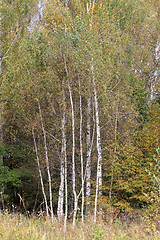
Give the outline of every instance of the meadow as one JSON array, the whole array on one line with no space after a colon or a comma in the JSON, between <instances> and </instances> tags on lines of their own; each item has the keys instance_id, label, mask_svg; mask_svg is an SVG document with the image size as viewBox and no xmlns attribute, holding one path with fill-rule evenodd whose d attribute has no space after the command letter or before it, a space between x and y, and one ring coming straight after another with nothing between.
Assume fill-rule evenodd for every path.
<instances>
[{"instance_id":1,"label":"meadow","mask_svg":"<svg viewBox=\"0 0 160 240\"><path fill-rule=\"evenodd\" d=\"M0 215L0 239L3 240L61 240L65 239L68 240L72 239L77 240L129 240L138 239L136 240L146 239L153 239L157 240L160 239L159 218L154 219L148 215L141 216L138 220L136 219L129 222L127 220L122 222L118 217L113 223L106 219L99 219L96 224L94 224L93 217L89 216L85 219L85 223L82 224L80 220L76 220L76 224L74 228L72 222L67 222L66 228L55 219L54 225L52 225L50 220L43 216L44 217L33 216L27 217L21 214L10 214L6 211Z\"/></svg>"}]
</instances>

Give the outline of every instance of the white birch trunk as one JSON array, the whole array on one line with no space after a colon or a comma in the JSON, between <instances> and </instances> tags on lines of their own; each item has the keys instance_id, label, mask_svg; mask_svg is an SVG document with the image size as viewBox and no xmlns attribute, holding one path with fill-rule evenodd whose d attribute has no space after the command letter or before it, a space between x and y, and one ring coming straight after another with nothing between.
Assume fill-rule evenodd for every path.
<instances>
[{"instance_id":1,"label":"white birch trunk","mask_svg":"<svg viewBox=\"0 0 160 240\"><path fill-rule=\"evenodd\" d=\"M97 210L97 203L98 195L101 196L102 194L102 158L101 141L100 127L99 120L99 116L98 103L96 87L95 81L94 64L94 60L92 55L91 63L91 67L92 79L94 95L95 114L96 122L97 143L97 151L98 155L97 170L96 187L95 205L94 214L94 222L96 222ZM95 1L96 0L93 0L92 4L91 2L91 0L89 5L87 5L87 11L89 14L90 10L92 10L94 9ZM93 14L93 10L91 15L90 22L90 27L92 30Z\"/></svg>"},{"instance_id":2,"label":"white birch trunk","mask_svg":"<svg viewBox=\"0 0 160 240\"><path fill-rule=\"evenodd\" d=\"M96 126L97 140L97 151L98 155L97 170L96 187L95 205L94 216L94 222L96 222L97 210L97 203L98 195L101 196L102 194L102 157L101 142L100 125L99 120L99 116L98 103L96 87L95 83L94 66L93 57L92 60L92 64L91 68L92 74L92 78L94 90L94 95L95 113Z\"/></svg>"},{"instance_id":3,"label":"white birch trunk","mask_svg":"<svg viewBox=\"0 0 160 240\"><path fill-rule=\"evenodd\" d=\"M43 16L43 12L45 1L41 0L37 0L37 9L32 18L30 25L29 24L28 29L31 33L37 26L37 28L40 27L40 23Z\"/></svg>"},{"instance_id":4,"label":"white birch trunk","mask_svg":"<svg viewBox=\"0 0 160 240\"><path fill-rule=\"evenodd\" d=\"M49 165L48 153L47 144L45 129L44 128L42 114L41 109L39 101L38 100L38 104L40 116L42 129L44 141L45 156L46 162L47 172L48 176L49 186L50 204L51 218L52 223L54 223L53 207L52 198L52 190L51 181L51 177Z\"/></svg>"},{"instance_id":5,"label":"white birch trunk","mask_svg":"<svg viewBox=\"0 0 160 240\"><path fill-rule=\"evenodd\" d=\"M49 216L49 214L47 200L45 192L43 180L42 173L40 167L40 163L39 159L38 150L35 137L34 130L32 126L32 134L34 142L35 151L36 155L38 168L40 179L42 190L43 195L46 209L46 215Z\"/></svg>"},{"instance_id":6,"label":"white birch trunk","mask_svg":"<svg viewBox=\"0 0 160 240\"><path fill-rule=\"evenodd\" d=\"M72 184L74 200L74 206L73 221L73 225L75 225L76 215L77 215L78 201L76 190L75 173L75 127L74 110L73 101L71 88L70 86L68 72L66 62L64 59L65 67L65 69L67 77L68 86L70 97L71 110L72 120Z\"/></svg>"},{"instance_id":7,"label":"white birch trunk","mask_svg":"<svg viewBox=\"0 0 160 240\"><path fill-rule=\"evenodd\" d=\"M69 83L68 81L68 86L70 95L70 99L72 114L72 145L73 143L72 148L72 181L73 187L74 203L74 208L73 221L73 225L75 225L75 221L77 212L78 202L76 191L75 174L75 129L74 112L73 101L72 97L72 93L71 88Z\"/></svg>"},{"instance_id":8,"label":"white birch trunk","mask_svg":"<svg viewBox=\"0 0 160 240\"><path fill-rule=\"evenodd\" d=\"M153 75L151 76L150 89L150 97L151 101L155 98L157 93L156 90L156 86L158 83L158 76L159 70L158 65L160 53L160 36L158 36L158 40L156 44L155 51L155 58L156 70L155 70Z\"/></svg>"},{"instance_id":9,"label":"white birch trunk","mask_svg":"<svg viewBox=\"0 0 160 240\"><path fill-rule=\"evenodd\" d=\"M80 148L81 164L81 173L82 189L82 205L81 210L82 224L84 221L84 171L83 156L83 151L82 136L82 123L83 119L82 110L82 105L81 92L81 88L80 83L79 81L79 86L80 102Z\"/></svg>"},{"instance_id":10,"label":"white birch trunk","mask_svg":"<svg viewBox=\"0 0 160 240\"><path fill-rule=\"evenodd\" d=\"M68 214L68 191L67 174L67 156L66 139L65 129L66 121L66 112L65 93L63 88L63 106L64 110L63 108L62 124L62 139L64 160L64 181L65 197L65 214L64 223L64 227L66 230L66 226ZM62 84L63 86L63 83Z\"/></svg>"},{"instance_id":11,"label":"white birch trunk","mask_svg":"<svg viewBox=\"0 0 160 240\"><path fill-rule=\"evenodd\" d=\"M91 156L90 152L91 142L91 137L90 122L91 106L91 100L90 95L87 100L87 133L86 140L87 148L86 165L86 213L89 213L89 209L88 208L90 204L90 198L91 182L90 184L91 176Z\"/></svg>"},{"instance_id":12,"label":"white birch trunk","mask_svg":"<svg viewBox=\"0 0 160 240\"><path fill-rule=\"evenodd\" d=\"M156 65L156 69L154 73L154 79L155 85L157 85L159 81L158 82L159 69L158 65L160 54L160 36L158 36L158 39L155 50L155 60L157 67ZM157 93L155 89L155 91L154 95L155 97Z\"/></svg>"},{"instance_id":13,"label":"white birch trunk","mask_svg":"<svg viewBox=\"0 0 160 240\"><path fill-rule=\"evenodd\" d=\"M62 144L61 159L61 163L60 178L60 184L59 193L58 202L58 206L57 213L59 222L60 221L63 215L63 211L64 195L64 179L65 175L64 177L65 172L64 174L65 169L63 168L65 168L64 163L65 152L64 147L64 134L65 120L65 116L63 113L62 124Z\"/></svg>"},{"instance_id":14,"label":"white birch trunk","mask_svg":"<svg viewBox=\"0 0 160 240\"><path fill-rule=\"evenodd\" d=\"M65 100L65 94L63 89L63 93L64 109L63 115L64 123L64 128L62 128L62 136L64 143L64 169L65 181L64 185L65 183L65 212L64 227L66 230L66 226L68 214L68 190L67 175L67 156L66 141L65 126L65 113L66 109ZM65 61L65 68L67 76L68 79L68 75L66 63ZM65 0L65 4L66 8L68 5L68 1L70 0ZM66 33L66 30L65 31Z\"/></svg>"},{"instance_id":15,"label":"white birch trunk","mask_svg":"<svg viewBox=\"0 0 160 240\"><path fill-rule=\"evenodd\" d=\"M64 127L62 130L62 134L64 142L64 166L65 182L65 213L64 226L66 229L66 225L68 214L68 191L67 176L67 156L66 145L66 141L65 128L65 124ZM65 111L64 113L64 121L65 119Z\"/></svg>"}]
</instances>

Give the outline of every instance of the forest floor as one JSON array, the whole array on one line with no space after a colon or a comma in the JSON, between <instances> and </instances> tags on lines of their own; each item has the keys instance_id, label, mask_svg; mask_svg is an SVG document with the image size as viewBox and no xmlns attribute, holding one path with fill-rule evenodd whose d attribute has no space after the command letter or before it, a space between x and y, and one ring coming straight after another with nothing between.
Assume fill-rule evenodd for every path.
<instances>
[{"instance_id":1,"label":"forest floor","mask_svg":"<svg viewBox=\"0 0 160 240\"><path fill-rule=\"evenodd\" d=\"M147 216L142 218L140 222L134 221L130 222L132 223L122 222L118 219L112 224L106 221L102 220L98 220L96 225L94 224L93 217L88 217L83 225L78 219L74 228L72 222L68 222L65 231L63 224L59 224L56 220L54 226L44 217L34 217L36 216L26 217L21 214L8 214L7 212L0 215L0 239L3 240L62 240L64 239L68 240L72 239L83 240L102 240L131 240L135 239L139 240L144 239L153 239L157 240L160 239L160 234L159 219L154 219L154 220Z\"/></svg>"}]
</instances>

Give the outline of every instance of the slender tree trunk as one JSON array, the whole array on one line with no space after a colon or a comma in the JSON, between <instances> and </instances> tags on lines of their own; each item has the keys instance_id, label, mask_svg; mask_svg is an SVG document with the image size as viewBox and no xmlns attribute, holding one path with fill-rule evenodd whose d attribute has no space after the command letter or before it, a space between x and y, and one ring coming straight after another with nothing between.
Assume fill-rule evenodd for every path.
<instances>
[{"instance_id":1,"label":"slender tree trunk","mask_svg":"<svg viewBox=\"0 0 160 240\"><path fill-rule=\"evenodd\" d=\"M158 65L159 61L160 53L160 36L159 34L158 38L155 50L155 57L156 69L154 73L154 82L156 86L158 83L159 69ZM154 96L155 97L157 93L155 89Z\"/></svg>"},{"instance_id":2,"label":"slender tree trunk","mask_svg":"<svg viewBox=\"0 0 160 240\"><path fill-rule=\"evenodd\" d=\"M99 114L98 101L96 87L95 81L94 64L94 60L92 55L91 63L91 67L92 79L94 95L95 114L96 125L97 141L97 148L98 156L97 169L96 186L95 206L94 213L94 222L96 222L97 210L97 203L98 195L101 196L102 194L102 158L101 141L100 127L99 120ZM89 13L91 9L92 11L90 19L90 28L92 31L93 15L93 11L95 3L95 0L92 1L92 2L92 4L90 0L90 4L87 4L87 12Z\"/></svg>"},{"instance_id":3,"label":"slender tree trunk","mask_svg":"<svg viewBox=\"0 0 160 240\"><path fill-rule=\"evenodd\" d=\"M65 112L62 114L64 114L63 119L64 117L64 128L62 130L63 139L64 143L64 166L65 182L65 215L64 226L66 229L66 225L68 214L68 191L67 176L67 155L66 146L66 142L65 127Z\"/></svg>"},{"instance_id":4,"label":"slender tree trunk","mask_svg":"<svg viewBox=\"0 0 160 240\"><path fill-rule=\"evenodd\" d=\"M60 221L63 215L63 211L64 195L64 187L65 169L64 160L65 156L64 141L64 136L65 120L65 116L63 113L62 122L62 145L61 158L61 162L60 179L60 184L59 193L58 202L58 206L57 213L59 222Z\"/></svg>"},{"instance_id":5,"label":"slender tree trunk","mask_svg":"<svg viewBox=\"0 0 160 240\"><path fill-rule=\"evenodd\" d=\"M75 127L74 112L73 101L71 88L69 83L68 81L68 86L70 95L70 99L72 114L72 145L73 143L72 148L72 181L73 187L74 203L74 208L73 221L73 225L75 225L75 221L77 212L78 202L76 191L75 173Z\"/></svg>"},{"instance_id":6,"label":"slender tree trunk","mask_svg":"<svg viewBox=\"0 0 160 240\"><path fill-rule=\"evenodd\" d=\"M64 165L64 181L65 197L65 211L64 226L66 230L66 226L68 214L68 191L67 174L67 157L66 140L65 128L66 122L66 104L64 88L63 89L63 108L62 125L62 139L63 149ZM62 85L64 84L63 82Z\"/></svg>"},{"instance_id":7,"label":"slender tree trunk","mask_svg":"<svg viewBox=\"0 0 160 240\"><path fill-rule=\"evenodd\" d=\"M60 185L59 190L58 203L58 207L57 212L59 223L63 215L63 211L64 195L64 146L62 146L62 150L61 163L60 178Z\"/></svg>"},{"instance_id":8,"label":"slender tree trunk","mask_svg":"<svg viewBox=\"0 0 160 240\"><path fill-rule=\"evenodd\" d=\"M72 185L73 189L74 203L74 208L73 221L73 225L75 225L75 223L77 212L78 204L78 200L76 192L76 188L75 175L75 127L74 110L73 101L71 88L70 86L68 72L67 68L66 61L64 62L65 64L65 69L67 77L68 86L70 97L71 110L72 116Z\"/></svg>"},{"instance_id":9,"label":"slender tree trunk","mask_svg":"<svg viewBox=\"0 0 160 240\"><path fill-rule=\"evenodd\" d=\"M97 201L98 195L101 196L102 194L102 158L101 141L100 127L99 118L99 114L98 103L96 87L95 83L94 66L93 57L92 60L92 64L91 68L92 74L92 78L94 91L94 95L95 113L96 126L97 140L97 150L98 154L97 171L96 188L95 204L94 217L94 222L96 222L97 208Z\"/></svg>"},{"instance_id":10,"label":"slender tree trunk","mask_svg":"<svg viewBox=\"0 0 160 240\"><path fill-rule=\"evenodd\" d=\"M86 213L89 213L89 209L88 208L90 204L90 198L91 182L90 184L91 176L91 156L90 152L91 142L91 136L90 123L91 117L90 119L91 109L91 100L90 95L87 100L87 134L86 138L87 150L87 154L86 158L87 156L86 163Z\"/></svg>"},{"instance_id":11,"label":"slender tree trunk","mask_svg":"<svg viewBox=\"0 0 160 240\"><path fill-rule=\"evenodd\" d=\"M45 1L41 0L37 0L37 7L36 11L33 16L31 20L30 25L28 25L28 30L31 32L36 28L40 27L41 20L43 16L43 12Z\"/></svg>"},{"instance_id":12,"label":"slender tree trunk","mask_svg":"<svg viewBox=\"0 0 160 240\"><path fill-rule=\"evenodd\" d=\"M51 181L51 177L49 165L48 152L47 146L46 133L44 128L42 114L40 104L38 100L39 114L40 112L41 125L43 134L44 142L45 155L46 161L47 170L49 185L49 192L50 198L50 202L51 218L53 224L54 222L53 206L52 199L52 190Z\"/></svg>"},{"instance_id":13,"label":"slender tree trunk","mask_svg":"<svg viewBox=\"0 0 160 240\"><path fill-rule=\"evenodd\" d=\"M152 101L155 97L157 93L156 90L156 85L157 83L159 70L158 65L160 53L160 36L158 36L158 38L155 49L155 60L156 68L153 75L151 75L150 84L150 100Z\"/></svg>"},{"instance_id":14,"label":"slender tree trunk","mask_svg":"<svg viewBox=\"0 0 160 240\"><path fill-rule=\"evenodd\" d=\"M35 151L36 155L38 168L40 179L42 190L43 195L46 209L46 215L49 216L49 214L47 200L45 192L43 180L42 173L40 167L40 163L39 159L38 150L35 137L34 130L32 126L32 134L34 142Z\"/></svg>"},{"instance_id":15,"label":"slender tree trunk","mask_svg":"<svg viewBox=\"0 0 160 240\"><path fill-rule=\"evenodd\" d=\"M79 82L79 86L80 102L80 148L81 164L81 173L82 189L82 205L81 210L82 224L84 221L84 171L83 156L83 151L82 136L82 123L83 119L82 110L82 102L81 95L81 91L80 80Z\"/></svg>"}]
</instances>

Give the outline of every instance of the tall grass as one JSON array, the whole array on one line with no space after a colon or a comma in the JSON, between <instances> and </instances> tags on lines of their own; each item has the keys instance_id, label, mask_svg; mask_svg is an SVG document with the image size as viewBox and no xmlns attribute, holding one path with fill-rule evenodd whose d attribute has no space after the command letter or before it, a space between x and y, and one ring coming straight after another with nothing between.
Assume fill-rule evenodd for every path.
<instances>
[{"instance_id":1,"label":"tall grass","mask_svg":"<svg viewBox=\"0 0 160 240\"><path fill-rule=\"evenodd\" d=\"M95 226L93 218L88 216L84 224L83 224L77 220L75 228L72 225L72 223L67 223L66 231L62 225L56 221L53 227L50 220L44 217L39 218L34 216L26 217L21 214L10 214L6 213L0 215L0 239L3 240L53 240L61 240L65 239L67 240L71 239L84 240L89 240L93 239L98 240L127 240L138 239L136 240L145 239L153 239L157 240L160 239L160 233L158 223L158 218L157 221L150 220L150 218L142 218L140 222L133 222L129 224L123 223L118 219L112 224L106 221L99 220Z\"/></svg>"}]
</instances>

